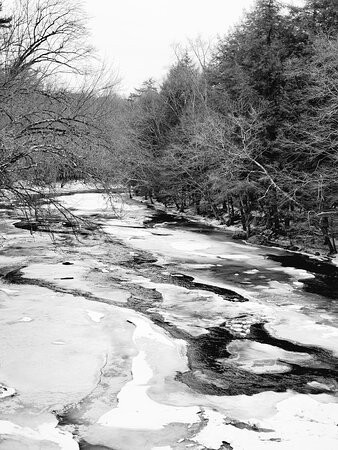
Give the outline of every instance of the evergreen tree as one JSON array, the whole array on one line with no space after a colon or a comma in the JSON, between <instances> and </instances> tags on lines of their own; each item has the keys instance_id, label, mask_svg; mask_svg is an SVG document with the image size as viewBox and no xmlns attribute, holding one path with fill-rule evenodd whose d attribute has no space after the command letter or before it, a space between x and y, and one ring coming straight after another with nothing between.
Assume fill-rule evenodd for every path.
<instances>
[{"instance_id":1,"label":"evergreen tree","mask_svg":"<svg viewBox=\"0 0 338 450\"><path fill-rule=\"evenodd\" d=\"M307 0L306 5L303 11L304 13L305 24L310 31L315 34L322 34L333 35L337 34L338 30L338 2L335 0Z\"/></svg>"},{"instance_id":2,"label":"evergreen tree","mask_svg":"<svg viewBox=\"0 0 338 450\"><path fill-rule=\"evenodd\" d=\"M160 93L161 95L165 110L165 120L168 132L180 123L181 118L191 105L195 103L197 89L196 89L199 78L199 74L187 52L183 57L179 59L177 63L171 67L167 76L161 87Z\"/></svg>"}]
</instances>

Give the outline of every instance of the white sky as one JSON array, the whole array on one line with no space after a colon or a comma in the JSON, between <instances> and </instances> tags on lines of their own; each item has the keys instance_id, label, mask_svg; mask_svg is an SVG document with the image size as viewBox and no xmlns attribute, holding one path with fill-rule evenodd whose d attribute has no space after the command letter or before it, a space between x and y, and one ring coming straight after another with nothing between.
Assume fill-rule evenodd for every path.
<instances>
[{"instance_id":1,"label":"white sky","mask_svg":"<svg viewBox=\"0 0 338 450\"><path fill-rule=\"evenodd\" d=\"M223 35L235 24L239 22L244 10L252 7L254 0L82 0L85 9L90 18L90 25L93 44L100 54L117 73L122 80L120 89L122 93L127 94L144 81L150 78L160 81L175 59L173 48L176 43L186 44L188 39L194 39L199 36L205 40L214 39L218 35ZM289 3L299 3L304 0L288 0Z\"/></svg>"},{"instance_id":2,"label":"white sky","mask_svg":"<svg viewBox=\"0 0 338 450\"><path fill-rule=\"evenodd\" d=\"M166 72L175 59L173 45L179 43L186 44L188 39L193 39L199 36L207 40L226 33L232 25L238 22L245 8L249 8L255 0L83 0L84 7L90 18L90 25L92 36L92 42L101 55L115 70L122 79L121 88L122 93L128 93L147 79L152 78L160 80Z\"/></svg>"}]
</instances>

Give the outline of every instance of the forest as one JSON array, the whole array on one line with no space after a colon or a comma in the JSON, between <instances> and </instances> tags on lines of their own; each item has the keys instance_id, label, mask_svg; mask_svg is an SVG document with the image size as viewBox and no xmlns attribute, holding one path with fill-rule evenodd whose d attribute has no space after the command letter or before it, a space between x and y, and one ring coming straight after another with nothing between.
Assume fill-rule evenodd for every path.
<instances>
[{"instance_id":1,"label":"forest","mask_svg":"<svg viewBox=\"0 0 338 450\"><path fill-rule=\"evenodd\" d=\"M40 201L47 189L56 183L79 179L109 188L120 184L129 189L130 195L137 194L175 208L181 213L188 211L215 219L227 226L241 224L241 237L263 244L272 238L286 238L297 247L302 240L312 247L324 245L331 254L338 252L335 241L338 217L338 5L336 0L306 0L303 7L290 6L275 0L259 0L234 28L212 46L197 40L176 51L177 59L160 84L148 79L127 98L118 95L108 74L91 71L90 60L96 56L88 44L85 16L75 4L58 0L18 0L15 12L8 15L3 4L0 22L0 193L3 202L9 200L25 204L33 215L37 215ZM74 88L57 81L65 74L77 80Z\"/></svg>"}]
</instances>

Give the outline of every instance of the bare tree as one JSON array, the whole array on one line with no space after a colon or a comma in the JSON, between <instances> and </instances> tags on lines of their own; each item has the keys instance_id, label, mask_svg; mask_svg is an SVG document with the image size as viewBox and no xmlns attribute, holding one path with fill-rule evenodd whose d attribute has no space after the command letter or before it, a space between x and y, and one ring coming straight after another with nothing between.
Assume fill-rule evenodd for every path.
<instances>
[{"instance_id":1,"label":"bare tree","mask_svg":"<svg viewBox=\"0 0 338 450\"><path fill-rule=\"evenodd\" d=\"M36 209L34 199L45 195L46 190L57 181L78 178L94 181L108 180L108 171L112 171L114 152L111 147L113 133L108 133L109 123L108 118L112 111L111 95L109 91L112 83L101 77L86 77L81 86L72 91L57 84L56 74L66 73L87 75L87 66L91 48L85 43L86 31L84 17L77 5L71 1L55 0L18 0L11 16L10 28L0 29L1 46L0 59L0 147L1 151L0 172L0 195L9 197ZM102 92L102 83L102 79L105 85Z\"/></svg>"},{"instance_id":2,"label":"bare tree","mask_svg":"<svg viewBox=\"0 0 338 450\"><path fill-rule=\"evenodd\" d=\"M62 1L58 0L15 0L13 11L10 13L11 19L10 26L2 34L2 68L9 72L10 79L28 69L39 71L39 74L50 75L61 72L70 72L79 71L85 59L90 55L91 49L86 42L87 32L85 25L85 18L79 6L71 0Z\"/></svg>"}]
</instances>

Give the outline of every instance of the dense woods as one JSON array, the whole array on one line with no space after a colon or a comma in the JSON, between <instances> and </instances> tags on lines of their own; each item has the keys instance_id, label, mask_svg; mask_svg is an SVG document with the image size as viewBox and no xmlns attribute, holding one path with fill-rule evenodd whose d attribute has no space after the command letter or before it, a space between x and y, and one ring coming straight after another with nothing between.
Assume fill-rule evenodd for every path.
<instances>
[{"instance_id":1,"label":"dense woods","mask_svg":"<svg viewBox=\"0 0 338 450\"><path fill-rule=\"evenodd\" d=\"M324 242L331 254L337 251L334 236L337 219L335 209L338 202L337 170L338 164L338 5L335 0L306 0L304 7L291 7L274 0L258 0L255 6L234 29L218 42L209 55L200 41L181 53L160 86L152 80L145 81L127 100L120 97L96 76L87 72L92 51L85 41L85 20L76 6L60 0L18 0L15 14L3 15L0 21L0 140L1 150L0 183L1 195L15 197L32 206L32 196L59 181L83 179L110 185L122 182L132 191L175 207L180 213L192 208L196 213L213 217L228 225L240 223L246 238L256 237L262 243L274 236L284 236L293 242L305 237L308 243ZM58 84L58 75L66 72L78 80L76 90Z\"/></svg>"},{"instance_id":2,"label":"dense woods","mask_svg":"<svg viewBox=\"0 0 338 450\"><path fill-rule=\"evenodd\" d=\"M174 204L180 212L193 207L197 213L207 214L229 224L240 221L247 238L256 233L262 242L272 236L285 236L292 240L306 235L309 244L324 240L330 252L337 252L334 240L335 210L338 198L337 178L338 160L337 134L338 42L338 4L333 0L308 0L304 7L291 7L274 0L258 0L253 10L246 15L238 26L218 42L207 62L196 61L196 55L204 54L202 48L188 49L171 68L161 86L157 89L150 79L130 99L134 126L139 142L135 159L139 162L130 173L130 184L167 204Z\"/></svg>"}]
</instances>

